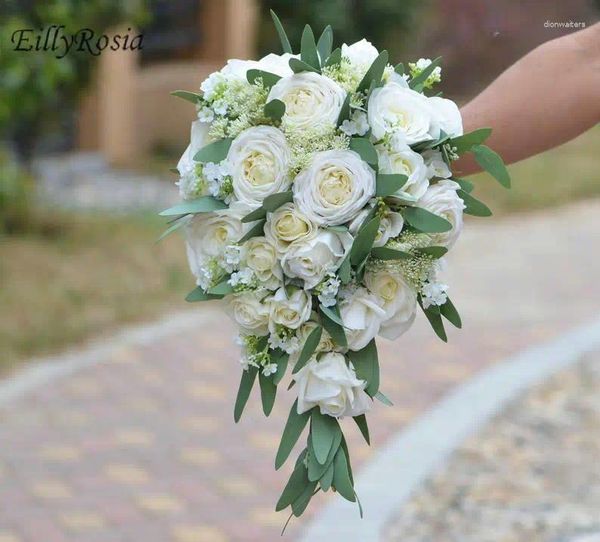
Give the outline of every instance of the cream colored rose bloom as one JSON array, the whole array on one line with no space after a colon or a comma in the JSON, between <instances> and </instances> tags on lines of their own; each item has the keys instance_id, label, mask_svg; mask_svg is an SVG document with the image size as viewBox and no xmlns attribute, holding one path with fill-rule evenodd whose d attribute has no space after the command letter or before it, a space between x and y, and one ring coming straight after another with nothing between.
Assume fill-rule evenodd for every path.
<instances>
[{"instance_id":1,"label":"cream colored rose bloom","mask_svg":"<svg viewBox=\"0 0 600 542\"><path fill-rule=\"evenodd\" d=\"M433 111L435 121L441 130L452 137L457 137L463 134L463 125L461 115L457 105L451 100L440 97L428 97L428 102Z\"/></svg>"},{"instance_id":2,"label":"cream colored rose bloom","mask_svg":"<svg viewBox=\"0 0 600 542\"><path fill-rule=\"evenodd\" d=\"M304 280L304 289L311 289L324 279L328 272L336 270L346 255L352 244L353 238L348 232L342 233L320 230L315 237L292 245L284 254L281 261L281 265L286 276Z\"/></svg>"},{"instance_id":3,"label":"cream colored rose bloom","mask_svg":"<svg viewBox=\"0 0 600 542\"><path fill-rule=\"evenodd\" d=\"M316 153L309 166L298 175L293 183L294 200L300 210L312 221L320 225L339 225L353 220L375 194L375 174L372 168L360 158L358 154L349 150L330 150Z\"/></svg>"},{"instance_id":4,"label":"cream colored rose bloom","mask_svg":"<svg viewBox=\"0 0 600 542\"><path fill-rule=\"evenodd\" d=\"M227 312L245 333L263 336L268 333L269 312L269 308L267 304L263 303L264 294L260 294L256 292L242 292L244 293L233 294L227 298Z\"/></svg>"},{"instance_id":5,"label":"cream colored rose bloom","mask_svg":"<svg viewBox=\"0 0 600 542\"><path fill-rule=\"evenodd\" d=\"M417 297L416 292L407 284L399 273L394 273L385 269L366 272L364 280L369 291L378 296L381 301L381 305L386 314L379 331L379 335L390 340L395 339L408 330L414 321L416 315Z\"/></svg>"},{"instance_id":6,"label":"cream colored rose bloom","mask_svg":"<svg viewBox=\"0 0 600 542\"><path fill-rule=\"evenodd\" d=\"M290 202L281 206L274 212L269 214L264 228L267 239L274 244L279 254L283 254L294 244L307 241L313 238L317 235L318 228L299 210L295 204Z\"/></svg>"},{"instance_id":7,"label":"cream colored rose bloom","mask_svg":"<svg viewBox=\"0 0 600 542\"><path fill-rule=\"evenodd\" d=\"M273 244L264 237L253 237L244 243L244 262L246 266L253 270L254 274L264 288L275 289L279 286L283 279L282 271L277 252Z\"/></svg>"},{"instance_id":8,"label":"cream colored rose bloom","mask_svg":"<svg viewBox=\"0 0 600 542\"><path fill-rule=\"evenodd\" d=\"M364 74L368 69L379 54L378 50L368 41L363 39L350 45L344 43L341 48L342 56L347 58L351 64L359 73Z\"/></svg>"},{"instance_id":9,"label":"cream colored rose bloom","mask_svg":"<svg viewBox=\"0 0 600 542\"><path fill-rule=\"evenodd\" d=\"M402 188L394 194L388 197L391 201L395 201L399 203L414 203L424 195L429 185L428 178L428 171L423 158L420 154L412 151L408 145L398 145L395 150L388 149L382 145L378 145L376 149L378 153L380 172L384 174L399 174L406 175L408 179Z\"/></svg>"},{"instance_id":10,"label":"cream colored rose bloom","mask_svg":"<svg viewBox=\"0 0 600 542\"><path fill-rule=\"evenodd\" d=\"M434 113L425 96L396 82L391 82L381 87L374 89L369 99L368 108L368 118L372 131L373 136L378 140L383 139L386 134L401 133L409 145L423 141L437 138L439 134L439 126L434 119Z\"/></svg>"},{"instance_id":11,"label":"cream colored rose bloom","mask_svg":"<svg viewBox=\"0 0 600 542\"><path fill-rule=\"evenodd\" d=\"M347 365L343 354L330 352L323 355L319 361L314 357L293 377L298 385L298 397L297 410L299 415L318 405L321 414L334 417L355 416L363 414L369 410L372 402L364 390L367 382L357 378L353 365Z\"/></svg>"},{"instance_id":12,"label":"cream colored rose bloom","mask_svg":"<svg viewBox=\"0 0 600 542\"><path fill-rule=\"evenodd\" d=\"M360 287L355 290L352 294L342 298L339 304L340 314L345 327L349 350L359 350L365 347L379 332L381 324L386 317L386 313L382 306L382 302L379 297L369 293L366 288Z\"/></svg>"},{"instance_id":13,"label":"cream colored rose bloom","mask_svg":"<svg viewBox=\"0 0 600 542\"><path fill-rule=\"evenodd\" d=\"M286 109L281 122L286 128L294 130L318 130L335 126L344 101L346 96L345 90L335 82L327 77L313 72L302 72L281 79L272 87L267 99L267 103L275 98L285 102Z\"/></svg>"},{"instance_id":14,"label":"cream colored rose bloom","mask_svg":"<svg viewBox=\"0 0 600 542\"><path fill-rule=\"evenodd\" d=\"M425 194L419 201L417 205L427 210L448 220L453 228L447 232L430 234L434 244L448 248L452 247L461 233L463 225L463 211L465 207L463 200L457 194L457 190L461 188L456 182L446 179L438 182L430 186Z\"/></svg>"},{"instance_id":15,"label":"cream colored rose bloom","mask_svg":"<svg viewBox=\"0 0 600 542\"><path fill-rule=\"evenodd\" d=\"M279 129L269 126L258 126L246 129L235 138L228 153L227 160L231 169L234 195L236 199L252 207L258 207L266 197L275 193L286 191L292 183L288 173L291 154L284 135Z\"/></svg>"},{"instance_id":16,"label":"cream colored rose bloom","mask_svg":"<svg viewBox=\"0 0 600 542\"><path fill-rule=\"evenodd\" d=\"M291 329L297 329L310 318L312 306L312 302L310 294L300 289L295 289L289 296L284 287L277 289L274 295L268 299L270 310L269 330L275 334L277 324L284 326Z\"/></svg>"}]
</instances>

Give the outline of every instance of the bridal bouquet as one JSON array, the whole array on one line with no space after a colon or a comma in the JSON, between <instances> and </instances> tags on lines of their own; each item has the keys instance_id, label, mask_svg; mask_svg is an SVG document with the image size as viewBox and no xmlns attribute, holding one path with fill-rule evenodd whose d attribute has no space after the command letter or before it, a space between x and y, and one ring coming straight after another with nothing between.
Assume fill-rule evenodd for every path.
<instances>
[{"instance_id":1,"label":"bridal bouquet","mask_svg":"<svg viewBox=\"0 0 600 542\"><path fill-rule=\"evenodd\" d=\"M376 338L396 339L410 328L420 308L439 337L445 341L444 319L459 328L462 323L442 281L443 258L462 232L463 214L490 216L489 209L471 195L473 184L455 177L451 164L466 152L506 187L511 182L500 156L482 144L492 131L485 128L463 135L461 115L455 103L431 91L441 77L440 59L391 66L387 51L380 52L366 40L334 49L331 26L326 28L317 41L308 25L303 32L299 54L294 53L278 18L272 14L285 53L270 54L258 61L230 60L223 69L210 75L200 86L201 93L177 91L172 93L195 104L198 117L192 124L191 142L177 166L182 203L160 214L173 217L169 232L181 227L185 235L189 265L198 285L187 297L188 302L221 299L238 326L241 351L241 379L233 416L238 421L257 379L265 415L272 411L278 387L288 372L297 397L289 413L274 465L281 468L308 425L307 441L277 505L277 511L290 506L293 515L300 516L316 492L334 490L349 501L356 501L349 452L339 419L352 417L368 444L369 432L365 415L376 400L391 405L381 390Z\"/></svg>"}]
</instances>

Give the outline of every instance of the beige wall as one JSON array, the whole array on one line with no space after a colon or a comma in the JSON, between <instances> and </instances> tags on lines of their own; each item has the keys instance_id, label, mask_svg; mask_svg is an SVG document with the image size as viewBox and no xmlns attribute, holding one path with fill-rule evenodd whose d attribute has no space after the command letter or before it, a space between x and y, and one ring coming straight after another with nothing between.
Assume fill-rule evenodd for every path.
<instances>
[{"instance_id":1,"label":"beige wall","mask_svg":"<svg viewBox=\"0 0 600 542\"><path fill-rule=\"evenodd\" d=\"M158 145L185 146L189 138L190 123L195 117L194 107L189 103L169 95L172 90L182 89L196 91L201 81L211 72L221 67L228 58L253 58L257 15L256 0L204 0L201 23L204 39L196 59L187 61L172 61L140 67L138 54L131 51L105 51L100 58L96 79L91 91L81 102L79 118L79 144L82 149L99 149L113 165L130 166L139 162Z\"/></svg>"}]
</instances>

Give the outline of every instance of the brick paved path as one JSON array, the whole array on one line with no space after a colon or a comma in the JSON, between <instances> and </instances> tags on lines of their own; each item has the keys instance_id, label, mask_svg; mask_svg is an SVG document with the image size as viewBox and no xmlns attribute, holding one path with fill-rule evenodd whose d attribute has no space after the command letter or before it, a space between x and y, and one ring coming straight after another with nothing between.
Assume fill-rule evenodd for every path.
<instances>
[{"instance_id":1,"label":"brick paved path","mask_svg":"<svg viewBox=\"0 0 600 542\"><path fill-rule=\"evenodd\" d=\"M271 418L264 420L257 400L250 404L240 425L233 425L232 407L239 377L236 346L232 346L233 325L213 307L207 307L211 320L194 331L180 331L140 348L118 347L104 362L50 383L0 410L0 542L193 542L276 541L286 516L272 512L288 472L273 472L274 453L293 396L282 392ZM383 390L395 403L393 409L377 404L370 416L372 441L379 446L454 385L485 366L532 343L544 340L598 313L600 294L600 260L596 252L600 239L600 201L529 217L517 216L501 221L471 222L452 259L449 276L452 298L461 310L465 324L463 331L450 331L450 344L440 343L422 320L397 343L380 342ZM367 459L370 452L351 423L346 426L356 467ZM292 523L286 538L293 541L306 518Z\"/></svg>"}]
</instances>

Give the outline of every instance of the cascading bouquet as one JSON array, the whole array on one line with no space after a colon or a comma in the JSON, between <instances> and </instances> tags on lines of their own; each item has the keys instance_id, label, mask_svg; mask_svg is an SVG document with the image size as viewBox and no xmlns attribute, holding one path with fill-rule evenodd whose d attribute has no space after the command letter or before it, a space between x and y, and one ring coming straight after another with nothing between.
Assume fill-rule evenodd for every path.
<instances>
[{"instance_id":1,"label":"cascading bouquet","mask_svg":"<svg viewBox=\"0 0 600 542\"><path fill-rule=\"evenodd\" d=\"M351 416L369 444L369 432L365 415L376 399L391 404L381 391L376 336L394 340L409 329L420 306L436 334L445 341L444 319L461 328L461 320L440 278L443 258L461 232L464 214L490 216L490 210L471 195L473 183L453 177L451 165L462 153L471 152L478 163L507 188L511 181L500 157L482 143L492 130L482 129L463 135L461 115L455 103L430 92L441 77L440 59L393 66L388 63L388 52L380 52L366 40L332 50L332 28L327 26L317 42L309 25L304 28L299 55L294 54L278 17L272 14L285 54L270 54L258 61L231 60L201 84L201 94L179 91L172 93L195 104L199 118L192 123L191 142L177 166L182 203L160 214L175 217L166 233L182 227L186 240L188 260L198 285L187 297L188 302L222 299L240 330L242 375L234 411L237 423L258 378L264 414L271 413L278 387L289 368L297 391L276 457L276 469L284 463L308 424L308 439L277 505L277 511L290 506L293 514L300 516L315 493L332 489L350 501L357 501L348 450L338 419Z\"/></svg>"}]
</instances>

